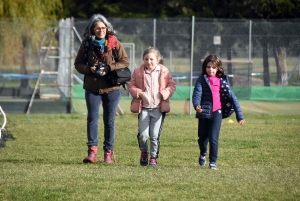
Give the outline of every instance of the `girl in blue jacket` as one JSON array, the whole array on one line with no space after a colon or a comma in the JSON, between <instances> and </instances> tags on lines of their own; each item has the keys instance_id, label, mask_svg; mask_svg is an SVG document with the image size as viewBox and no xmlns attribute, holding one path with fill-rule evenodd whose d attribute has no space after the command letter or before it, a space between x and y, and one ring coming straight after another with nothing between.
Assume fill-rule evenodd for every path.
<instances>
[{"instance_id":1,"label":"girl in blue jacket","mask_svg":"<svg viewBox=\"0 0 300 201\"><path fill-rule=\"evenodd\" d=\"M196 112L196 118L198 118L198 142L200 150L199 163L200 167L206 165L206 156L208 151L207 147L209 142L209 168L212 169L217 170L218 144L219 136L222 120L224 118L228 118L234 111L236 114L236 118L239 124L243 125L245 121L243 114L237 99L229 85L228 76L224 74L224 71L220 57L216 55L208 55L204 61L202 67L202 72L195 84L192 99L193 105Z\"/></svg>"}]
</instances>

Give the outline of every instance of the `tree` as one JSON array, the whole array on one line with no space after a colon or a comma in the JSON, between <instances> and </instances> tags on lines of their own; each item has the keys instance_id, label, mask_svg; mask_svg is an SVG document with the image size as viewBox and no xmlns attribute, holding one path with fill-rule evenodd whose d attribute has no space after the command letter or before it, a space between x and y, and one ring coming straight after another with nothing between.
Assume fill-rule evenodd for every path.
<instances>
[{"instance_id":1,"label":"tree","mask_svg":"<svg viewBox=\"0 0 300 201\"><path fill-rule=\"evenodd\" d=\"M42 1L40 0L12 0L8 1L0 1L0 17L2 25L0 27L0 45L2 57L2 63L11 65L16 64L20 65L20 74L27 74L27 59L26 53L30 49L35 50L39 49L43 34L48 27L52 25L56 25L57 20L62 16L62 4L61 0ZM20 86L22 88L28 88L29 84L29 79L22 79Z\"/></svg>"},{"instance_id":2,"label":"tree","mask_svg":"<svg viewBox=\"0 0 300 201\"><path fill-rule=\"evenodd\" d=\"M249 10L244 15L245 17L254 18L258 18L262 19L263 25L259 30L268 33L273 33L274 35L278 35L278 27L270 25L271 24L267 22L263 22L267 19L295 18L299 17L300 4L298 0L279 0L275 1L263 0L253 0L249 5ZM260 42L261 42L263 49L263 58L264 80L264 86L270 86L269 63L268 61L269 57L269 48L273 48L274 56L277 69L277 74L276 83L280 84L287 79L286 52L286 47L293 41L283 41L277 37L273 40L274 36L269 36L265 35Z\"/></svg>"},{"instance_id":3,"label":"tree","mask_svg":"<svg viewBox=\"0 0 300 201\"><path fill-rule=\"evenodd\" d=\"M123 0L122 1L118 0L84 0L86 1L78 0L63 0L64 8L64 17L71 17L84 19L88 19L94 14L98 13L103 15L108 18L144 18L149 17L160 16L159 13L163 10L161 6L157 11L151 8L155 6L155 1L151 1ZM158 4L161 5L161 2Z\"/></svg>"},{"instance_id":4,"label":"tree","mask_svg":"<svg viewBox=\"0 0 300 201\"><path fill-rule=\"evenodd\" d=\"M95 13L101 13L107 17L136 18L160 18L183 17L211 18L216 19L220 18L261 20L264 24L264 20L275 19L295 19L300 17L300 0L221 0L149 0L145 1L131 0L87 0L83 2L80 0L64 0L65 12L65 17L88 18ZM279 84L287 78L286 64L285 60L287 55L286 48L293 41L280 41L280 38L275 40L270 36L264 36L253 43L259 43L263 50L262 53L263 60L264 86L270 86L269 59L270 48L273 48L277 69L277 83ZM236 43L236 38L227 38L224 42L227 48L227 58L229 61L232 57L231 46ZM265 24L260 28L258 32L264 32L266 28ZM228 67L230 72L231 67L229 63ZM273 31L277 28L271 26ZM234 34L234 29L231 30ZM271 32L269 28L268 33Z\"/></svg>"}]
</instances>

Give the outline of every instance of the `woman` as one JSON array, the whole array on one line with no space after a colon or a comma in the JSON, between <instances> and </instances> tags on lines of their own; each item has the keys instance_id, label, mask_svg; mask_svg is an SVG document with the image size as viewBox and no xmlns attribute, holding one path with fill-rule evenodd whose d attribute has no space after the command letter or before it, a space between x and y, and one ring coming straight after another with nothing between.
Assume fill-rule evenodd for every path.
<instances>
[{"instance_id":1,"label":"woman","mask_svg":"<svg viewBox=\"0 0 300 201\"><path fill-rule=\"evenodd\" d=\"M98 142L98 131L99 109L100 104L102 103L103 111L104 137L103 147L104 153L104 162L109 163L113 163L112 156L114 152L115 125L114 123L116 111L121 97L120 86L111 86L107 81L107 75L111 71L121 68L128 67L129 64L127 55L123 46L115 36L115 32L110 22L103 16L99 14L95 14L90 19L84 33L84 39L82 42L75 60L75 67L78 72L84 75L84 82L85 96L88 114L87 117L87 136L88 156L82 160L85 163L93 163L97 162ZM113 52L117 52L115 56Z\"/></svg>"}]
</instances>

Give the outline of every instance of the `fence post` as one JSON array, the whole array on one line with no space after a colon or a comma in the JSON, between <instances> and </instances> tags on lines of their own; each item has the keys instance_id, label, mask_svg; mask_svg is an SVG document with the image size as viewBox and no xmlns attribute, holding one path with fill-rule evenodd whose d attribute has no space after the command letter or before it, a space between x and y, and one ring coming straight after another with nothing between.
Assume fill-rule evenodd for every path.
<instances>
[{"instance_id":1,"label":"fence post","mask_svg":"<svg viewBox=\"0 0 300 201\"><path fill-rule=\"evenodd\" d=\"M251 54L252 50L252 20L250 20L249 23L249 44L248 61L250 62L252 58ZM252 82L251 83L252 79L251 79L252 77L251 72L252 74L252 69L249 68L252 68L252 65L248 64L248 86L251 86Z\"/></svg>"},{"instance_id":2,"label":"fence post","mask_svg":"<svg viewBox=\"0 0 300 201\"><path fill-rule=\"evenodd\" d=\"M74 58L73 54L74 44L74 19L75 18L71 17L70 28L70 35L71 33L70 42L70 47L71 45L70 52L70 87L71 85L70 90L70 103L69 108L71 115L73 112L73 63L74 59L72 58Z\"/></svg>"},{"instance_id":3,"label":"fence post","mask_svg":"<svg viewBox=\"0 0 300 201\"><path fill-rule=\"evenodd\" d=\"M153 27L153 47L156 47L156 19L154 19L153 24L154 22Z\"/></svg>"},{"instance_id":4,"label":"fence post","mask_svg":"<svg viewBox=\"0 0 300 201\"><path fill-rule=\"evenodd\" d=\"M194 38L194 30L195 22L195 18L196 17L192 16L192 22L191 39L191 50L190 67L190 99L189 103L190 102L189 112L190 116L192 113L191 108L192 110L192 94L193 78L193 60Z\"/></svg>"}]
</instances>

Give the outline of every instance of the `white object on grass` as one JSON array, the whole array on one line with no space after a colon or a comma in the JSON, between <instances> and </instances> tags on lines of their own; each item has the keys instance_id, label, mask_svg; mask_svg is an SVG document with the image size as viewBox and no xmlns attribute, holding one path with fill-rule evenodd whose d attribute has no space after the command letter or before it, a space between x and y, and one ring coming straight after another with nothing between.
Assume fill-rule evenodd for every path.
<instances>
[{"instance_id":1,"label":"white object on grass","mask_svg":"<svg viewBox=\"0 0 300 201\"><path fill-rule=\"evenodd\" d=\"M2 130L5 130L6 120L7 122L6 117L6 116L1 106L0 107L0 113L3 115L4 119L3 126L2 124L0 135L0 140L2 136L1 137L2 133Z\"/></svg>"}]
</instances>

